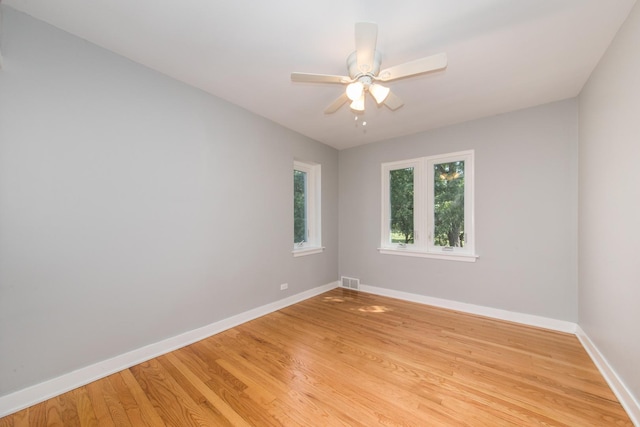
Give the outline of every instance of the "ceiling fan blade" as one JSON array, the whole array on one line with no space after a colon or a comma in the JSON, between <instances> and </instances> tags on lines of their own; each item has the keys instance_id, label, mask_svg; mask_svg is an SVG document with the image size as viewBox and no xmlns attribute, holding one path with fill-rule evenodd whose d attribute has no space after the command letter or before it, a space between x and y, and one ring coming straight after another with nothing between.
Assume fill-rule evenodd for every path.
<instances>
[{"instance_id":1,"label":"ceiling fan blade","mask_svg":"<svg viewBox=\"0 0 640 427\"><path fill-rule=\"evenodd\" d=\"M447 64L447 57L445 53L438 54L416 60L388 68L381 71L375 80L388 81L398 79L419 74L438 70L446 68Z\"/></svg>"},{"instance_id":2,"label":"ceiling fan blade","mask_svg":"<svg viewBox=\"0 0 640 427\"><path fill-rule=\"evenodd\" d=\"M347 93L344 93L339 97L331 104L324 110L325 115L326 114L330 114L335 112L344 104L349 100L346 94Z\"/></svg>"},{"instance_id":3,"label":"ceiling fan blade","mask_svg":"<svg viewBox=\"0 0 640 427\"><path fill-rule=\"evenodd\" d=\"M355 35L356 57L358 71L362 73L368 73L373 70L377 37L377 24L373 23L362 22L355 24Z\"/></svg>"},{"instance_id":4,"label":"ceiling fan blade","mask_svg":"<svg viewBox=\"0 0 640 427\"><path fill-rule=\"evenodd\" d=\"M343 84L350 83L351 79L347 76L329 75L322 74L304 73L293 72L291 75L291 80L294 82L326 83L339 83Z\"/></svg>"},{"instance_id":5,"label":"ceiling fan blade","mask_svg":"<svg viewBox=\"0 0 640 427\"><path fill-rule=\"evenodd\" d=\"M385 105L392 110L396 110L404 105L403 101L391 91L390 91L384 101L384 105Z\"/></svg>"}]
</instances>

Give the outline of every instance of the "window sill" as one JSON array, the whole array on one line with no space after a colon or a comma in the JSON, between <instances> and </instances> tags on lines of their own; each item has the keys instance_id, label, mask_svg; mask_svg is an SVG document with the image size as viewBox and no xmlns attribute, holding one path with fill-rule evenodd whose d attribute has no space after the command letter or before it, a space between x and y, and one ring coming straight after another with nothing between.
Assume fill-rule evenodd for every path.
<instances>
[{"instance_id":1,"label":"window sill","mask_svg":"<svg viewBox=\"0 0 640 427\"><path fill-rule=\"evenodd\" d=\"M426 258L465 262L475 262L479 256L475 254L451 253L440 253L420 251L402 248L378 248L379 254L405 256Z\"/></svg>"},{"instance_id":2,"label":"window sill","mask_svg":"<svg viewBox=\"0 0 640 427\"><path fill-rule=\"evenodd\" d=\"M308 247L306 248L294 249L292 252L293 256L296 257L304 256L321 253L324 251L325 247Z\"/></svg>"}]
</instances>

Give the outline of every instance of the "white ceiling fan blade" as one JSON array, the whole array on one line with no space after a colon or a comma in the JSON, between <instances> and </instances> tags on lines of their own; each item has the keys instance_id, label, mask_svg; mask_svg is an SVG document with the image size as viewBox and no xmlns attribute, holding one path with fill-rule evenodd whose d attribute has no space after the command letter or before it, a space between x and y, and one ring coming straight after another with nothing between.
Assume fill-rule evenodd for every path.
<instances>
[{"instance_id":1,"label":"white ceiling fan blade","mask_svg":"<svg viewBox=\"0 0 640 427\"><path fill-rule=\"evenodd\" d=\"M375 80L388 81L397 79L446 68L447 64L447 57L445 53L438 54L416 60L388 68L381 71Z\"/></svg>"},{"instance_id":2,"label":"white ceiling fan blade","mask_svg":"<svg viewBox=\"0 0 640 427\"><path fill-rule=\"evenodd\" d=\"M368 73L372 71L374 63L377 38L377 24L362 22L355 24L355 35L356 57L358 71L362 73Z\"/></svg>"},{"instance_id":3,"label":"white ceiling fan blade","mask_svg":"<svg viewBox=\"0 0 640 427\"><path fill-rule=\"evenodd\" d=\"M391 91L390 91L384 101L384 105L385 105L392 110L396 110L404 105L403 101Z\"/></svg>"},{"instance_id":4,"label":"white ceiling fan blade","mask_svg":"<svg viewBox=\"0 0 640 427\"><path fill-rule=\"evenodd\" d=\"M293 72L291 75L291 80L294 82L326 83L339 83L343 84L350 83L351 79L346 76L331 75L308 73L304 73Z\"/></svg>"},{"instance_id":5,"label":"white ceiling fan blade","mask_svg":"<svg viewBox=\"0 0 640 427\"><path fill-rule=\"evenodd\" d=\"M346 94L347 93L344 93L339 97L331 104L324 110L325 115L326 114L330 114L335 112L344 104L349 100Z\"/></svg>"}]
</instances>

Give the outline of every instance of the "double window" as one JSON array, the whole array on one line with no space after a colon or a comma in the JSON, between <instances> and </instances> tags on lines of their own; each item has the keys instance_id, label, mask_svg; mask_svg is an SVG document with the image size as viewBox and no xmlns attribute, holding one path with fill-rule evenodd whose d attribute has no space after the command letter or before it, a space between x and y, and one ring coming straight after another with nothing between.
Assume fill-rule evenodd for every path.
<instances>
[{"instance_id":1,"label":"double window","mask_svg":"<svg viewBox=\"0 0 640 427\"><path fill-rule=\"evenodd\" d=\"M294 227L293 248L293 252L294 256L308 255L321 252L323 249L321 243L321 189L320 185L321 181L321 168L319 164L298 161L294 161L293 176Z\"/></svg>"},{"instance_id":2,"label":"double window","mask_svg":"<svg viewBox=\"0 0 640 427\"><path fill-rule=\"evenodd\" d=\"M475 261L474 232L473 150L442 155L426 157L382 164L382 206L381 253L469 261Z\"/></svg>"}]
</instances>

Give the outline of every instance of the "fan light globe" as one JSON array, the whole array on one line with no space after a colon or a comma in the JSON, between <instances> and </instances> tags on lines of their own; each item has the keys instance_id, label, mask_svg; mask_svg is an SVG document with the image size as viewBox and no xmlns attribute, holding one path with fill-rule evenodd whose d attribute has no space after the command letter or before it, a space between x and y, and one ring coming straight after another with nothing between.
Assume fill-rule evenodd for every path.
<instances>
[{"instance_id":1,"label":"fan light globe","mask_svg":"<svg viewBox=\"0 0 640 427\"><path fill-rule=\"evenodd\" d=\"M390 89L381 85L377 84L374 83L369 86L369 91L376 101L377 104L381 104L387 97L390 91Z\"/></svg>"},{"instance_id":2,"label":"fan light globe","mask_svg":"<svg viewBox=\"0 0 640 427\"><path fill-rule=\"evenodd\" d=\"M364 86L361 82L357 81L353 83L352 83L347 86L346 91L347 96L350 100L354 102L358 100L363 96L364 90Z\"/></svg>"},{"instance_id":3,"label":"fan light globe","mask_svg":"<svg viewBox=\"0 0 640 427\"><path fill-rule=\"evenodd\" d=\"M364 91L361 96L350 104L350 108L356 111L360 111L360 112L365 110L365 102Z\"/></svg>"}]
</instances>

